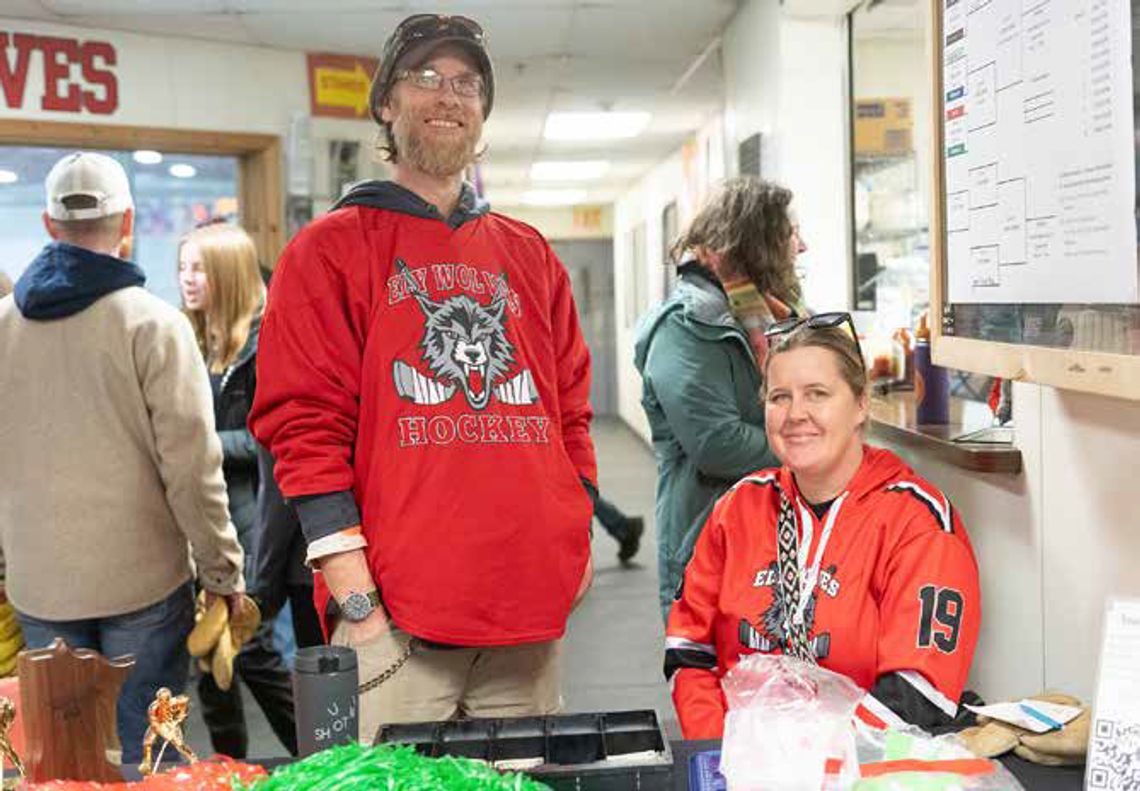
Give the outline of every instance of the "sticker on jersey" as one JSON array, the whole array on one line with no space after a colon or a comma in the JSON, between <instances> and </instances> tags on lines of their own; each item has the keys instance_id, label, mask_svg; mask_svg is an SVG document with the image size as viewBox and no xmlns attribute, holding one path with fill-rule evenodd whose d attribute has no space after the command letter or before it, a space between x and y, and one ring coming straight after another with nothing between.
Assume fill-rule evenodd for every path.
<instances>
[{"instance_id":1,"label":"sticker on jersey","mask_svg":"<svg viewBox=\"0 0 1140 791\"><path fill-rule=\"evenodd\" d=\"M471 409L485 411L493 397L503 404L528 405L540 401L531 372L525 368L510 375L514 359L514 348L506 336L505 315L513 296L504 273L489 281L473 279L480 291L490 291L490 300L485 304L466 293L440 300L432 299L425 288L426 270L416 270L424 276L419 280L402 259L395 261L405 291L414 297L424 317L424 331L418 348L429 372L423 372L408 362L395 360L392 371L393 381L398 396L420 405L437 405L448 402L460 391Z\"/></svg>"},{"instance_id":2,"label":"sticker on jersey","mask_svg":"<svg viewBox=\"0 0 1140 791\"><path fill-rule=\"evenodd\" d=\"M783 653L788 653L787 636L784 630L784 603L779 582L778 561L774 561L767 567L757 571L753 579L753 587L768 587L772 593L772 602L755 624L745 618L741 619L738 629L740 644L749 649L766 653L770 653L778 649ZM819 579L804 610L804 621L809 638L809 644L817 659L823 660L829 656L831 636L827 633L812 635L819 593L823 593L830 598L836 598L841 586L836 574L837 568L834 564L820 571Z\"/></svg>"}]
</instances>

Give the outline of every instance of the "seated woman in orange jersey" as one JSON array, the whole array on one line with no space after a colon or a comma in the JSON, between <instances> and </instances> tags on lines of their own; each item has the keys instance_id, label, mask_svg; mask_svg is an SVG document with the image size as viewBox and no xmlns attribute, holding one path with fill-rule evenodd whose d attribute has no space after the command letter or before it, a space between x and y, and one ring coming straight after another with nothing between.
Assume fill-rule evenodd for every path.
<instances>
[{"instance_id":1,"label":"seated woman in orange jersey","mask_svg":"<svg viewBox=\"0 0 1140 791\"><path fill-rule=\"evenodd\" d=\"M892 452L863 444L868 411L867 374L849 314L831 313L777 323L768 332L772 346L765 364L763 397L769 442L783 466L747 475L718 501L703 530L668 619L665 676L674 677L673 698L685 739L721 737L726 705L719 681L743 656L755 652L788 654L848 676L903 720L927 729L953 720L973 657L980 624L979 578L973 552L958 515L940 490L919 477ZM890 715L872 701L871 710Z\"/></svg>"}]
</instances>

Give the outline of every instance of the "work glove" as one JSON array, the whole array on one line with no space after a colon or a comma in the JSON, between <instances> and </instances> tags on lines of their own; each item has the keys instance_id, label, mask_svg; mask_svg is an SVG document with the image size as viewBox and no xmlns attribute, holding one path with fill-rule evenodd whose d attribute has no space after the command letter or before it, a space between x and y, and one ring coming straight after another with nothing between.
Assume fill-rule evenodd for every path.
<instances>
[{"instance_id":1,"label":"work glove","mask_svg":"<svg viewBox=\"0 0 1140 791\"><path fill-rule=\"evenodd\" d=\"M1029 698L1062 705L1081 707L1082 713L1058 730L1038 734L982 715L978 716L979 725L965 730L957 734L969 749L980 757L993 758L1011 751L1025 760L1046 766L1080 765L1085 762L1089 738L1091 715L1090 710L1078 698L1062 693L1043 693Z\"/></svg>"},{"instance_id":2,"label":"work glove","mask_svg":"<svg viewBox=\"0 0 1140 791\"><path fill-rule=\"evenodd\" d=\"M260 610L252 598L242 594L232 612L225 597L217 596L207 605L206 592L201 591L196 602L195 625L187 639L187 647L190 654L197 659L200 670L212 674L219 689L227 692L232 686L234 660L243 645L251 640L261 623Z\"/></svg>"}]
</instances>

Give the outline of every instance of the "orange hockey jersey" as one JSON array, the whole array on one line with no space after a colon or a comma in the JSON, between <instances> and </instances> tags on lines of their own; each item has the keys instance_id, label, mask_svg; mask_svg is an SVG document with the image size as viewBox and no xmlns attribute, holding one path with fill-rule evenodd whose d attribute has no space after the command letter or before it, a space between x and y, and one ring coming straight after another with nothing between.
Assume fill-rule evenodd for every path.
<instances>
[{"instance_id":1,"label":"orange hockey jersey","mask_svg":"<svg viewBox=\"0 0 1140 791\"><path fill-rule=\"evenodd\" d=\"M782 490L795 506L800 542L801 579L816 579L801 615L820 666L847 675L867 691L885 674L896 673L936 706L953 717L971 665L981 618L977 566L967 534L944 493L919 477L893 453L865 445L863 462L846 491L833 501L827 513L819 519L801 497L787 468L764 470L745 477L718 501L700 536L667 624L665 670L674 679L673 700L686 739L721 737L725 704L719 680L744 654L784 652L783 604L778 577L776 529Z\"/></svg>"}]
</instances>

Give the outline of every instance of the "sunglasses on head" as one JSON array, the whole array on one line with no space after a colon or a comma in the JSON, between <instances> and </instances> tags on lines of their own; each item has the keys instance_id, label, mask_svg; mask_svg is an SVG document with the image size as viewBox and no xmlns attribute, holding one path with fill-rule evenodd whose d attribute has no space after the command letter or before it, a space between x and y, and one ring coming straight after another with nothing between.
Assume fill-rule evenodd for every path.
<instances>
[{"instance_id":1,"label":"sunglasses on head","mask_svg":"<svg viewBox=\"0 0 1140 791\"><path fill-rule=\"evenodd\" d=\"M851 314L847 312L827 312L804 317L793 317L773 323L764 333L765 337L772 338L788 334L804 325L810 329L828 329L843 328L855 343L856 349L860 356L864 361L855 325Z\"/></svg>"},{"instance_id":2,"label":"sunglasses on head","mask_svg":"<svg viewBox=\"0 0 1140 791\"><path fill-rule=\"evenodd\" d=\"M436 38L444 36L456 36L469 39L481 44L484 37L484 31L478 23L467 17L455 15L427 14L419 14L406 18L395 30L395 39L405 42L422 38Z\"/></svg>"}]
</instances>

